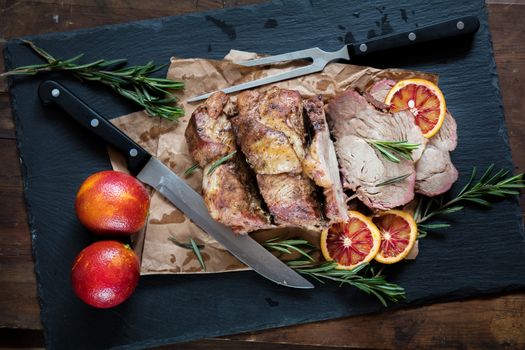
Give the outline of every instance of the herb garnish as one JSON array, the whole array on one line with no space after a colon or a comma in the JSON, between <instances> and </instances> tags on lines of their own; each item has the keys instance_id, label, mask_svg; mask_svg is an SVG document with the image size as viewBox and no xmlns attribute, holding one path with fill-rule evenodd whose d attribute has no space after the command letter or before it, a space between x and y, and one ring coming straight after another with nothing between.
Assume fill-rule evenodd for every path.
<instances>
[{"instance_id":1,"label":"herb garnish","mask_svg":"<svg viewBox=\"0 0 525 350\"><path fill-rule=\"evenodd\" d=\"M374 268L369 264L362 264L351 270L342 270L336 269L337 264L335 262L317 263L310 253L315 250L315 247L305 240L295 238L284 240L277 238L266 240L263 244L267 249L276 251L285 254L299 253L302 256L293 260L288 260L284 262L296 271L306 276L308 276L324 284L326 280L338 282L342 285L351 285L367 293L376 296L385 307L388 305L386 300L397 302L405 298L405 291L401 286L387 282L379 270L377 273Z\"/></svg>"},{"instance_id":2,"label":"herb garnish","mask_svg":"<svg viewBox=\"0 0 525 350\"><path fill-rule=\"evenodd\" d=\"M213 163L210 167L207 174L210 175L222 164L228 161L234 157L237 152L236 150L232 152L221 158Z\"/></svg>"},{"instance_id":3,"label":"herb garnish","mask_svg":"<svg viewBox=\"0 0 525 350\"><path fill-rule=\"evenodd\" d=\"M67 71L80 80L96 81L108 86L124 97L133 101L143 107L149 115L162 117L171 120L175 120L184 115L184 109L171 105L178 100L169 90L184 89L184 83L180 81L174 81L169 79L152 77L150 75L165 67L166 65L157 66L152 62L142 65L119 68L126 63L127 59L120 59L107 61L102 59L90 63L82 64L76 62L84 55L82 54L66 60L59 59L54 57L30 41L22 40L34 51L49 63L31 65L19 67L11 71L0 74L0 77L14 75L34 75L41 72L60 71Z\"/></svg>"},{"instance_id":4,"label":"herb garnish","mask_svg":"<svg viewBox=\"0 0 525 350\"><path fill-rule=\"evenodd\" d=\"M377 150L388 160L395 163L399 163L401 160L401 158L407 160L413 160L411 155L412 151L418 148L419 144L408 143L407 141L389 141L369 139L365 139L366 142L372 146Z\"/></svg>"},{"instance_id":5,"label":"herb garnish","mask_svg":"<svg viewBox=\"0 0 525 350\"><path fill-rule=\"evenodd\" d=\"M185 170L184 174L183 172L183 177L185 177L185 178L192 174L198 169L200 168L199 164L198 163L194 163L192 166Z\"/></svg>"},{"instance_id":6,"label":"herb garnish","mask_svg":"<svg viewBox=\"0 0 525 350\"><path fill-rule=\"evenodd\" d=\"M407 173L409 174L406 174L388 179L376 185L376 187L386 186L387 185L391 185L402 181L407 178L411 175L411 173Z\"/></svg>"},{"instance_id":7,"label":"herb garnish","mask_svg":"<svg viewBox=\"0 0 525 350\"><path fill-rule=\"evenodd\" d=\"M201 253L200 250L204 248L204 245L198 245L194 239L190 237L190 242L188 243L184 243L180 242L172 235L167 239L169 240L174 244L182 248L193 250L193 251L197 258L204 272L205 270L206 272L206 267Z\"/></svg>"},{"instance_id":8,"label":"herb garnish","mask_svg":"<svg viewBox=\"0 0 525 350\"><path fill-rule=\"evenodd\" d=\"M422 224L430 219L438 215L449 214L463 210L464 206L457 204L461 202L469 202L478 204L487 207L491 207L491 199L498 197L503 198L512 195L519 195L519 189L525 188L525 184L523 181L523 174L507 177L510 171L502 169L493 175L494 164L491 164L477 181L474 181L476 174L476 167L473 168L469 179L467 183L459 193L452 199L445 203L443 195L430 198L421 196L414 214L414 219L418 225L420 238L426 236L428 229L448 228L450 225L446 223Z\"/></svg>"}]
</instances>

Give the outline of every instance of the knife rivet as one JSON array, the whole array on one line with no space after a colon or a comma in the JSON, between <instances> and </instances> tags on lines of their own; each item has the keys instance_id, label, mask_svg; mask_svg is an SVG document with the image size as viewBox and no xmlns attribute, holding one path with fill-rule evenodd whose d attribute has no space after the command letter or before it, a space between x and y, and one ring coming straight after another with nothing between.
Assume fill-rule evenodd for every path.
<instances>
[{"instance_id":1,"label":"knife rivet","mask_svg":"<svg viewBox=\"0 0 525 350\"><path fill-rule=\"evenodd\" d=\"M134 157L138 155L138 153L137 149L133 148L129 150L129 155L132 157Z\"/></svg>"},{"instance_id":2,"label":"knife rivet","mask_svg":"<svg viewBox=\"0 0 525 350\"><path fill-rule=\"evenodd\" d=\"M460 21L458 21L456 25L457 29L459 30L463 30L465 26L464 22Z\"/></svg>"},{"instance_id":3,"label":"knife rivet","mask_svg":"<svg viewBox=\"0 0 525 350\"><path fill-rule=\"evenodd\" d=\"M60 95L60 91L57 89L52 89L51 94L52 96L56 98Z\"/></svg>"},{"instance_id":4,"label":"knife rivet","mask_svg":"<svg viewBox=\"0 0 525 350\"><path fill-rule=\"evenodd\" d=\"M413 32L412 32L408 34L408 38L410 41L414 41L416 38L416 34Z\"/></svg>"},{"instance_id":5,"label":"knife rivet","mask_svg":"<svg viewBox=\"0 0 525 350\"><path fill-rule=\"evenodd\" d=\"M367 46L366 44L362 44L359 46L359 50L362 52L366 52L367 50Z\"/></svg>"},{"instance_id":6,"label":"knife rivet","mask_svg":"<svg viewBox=\"0 0 525 350\"><path fill-rule=\"evenodd\" d=\"M99 120L97 119L93 119L90 121L90 125L93 127L97 127L99 124Z\"/></svg>"}]
</instances>

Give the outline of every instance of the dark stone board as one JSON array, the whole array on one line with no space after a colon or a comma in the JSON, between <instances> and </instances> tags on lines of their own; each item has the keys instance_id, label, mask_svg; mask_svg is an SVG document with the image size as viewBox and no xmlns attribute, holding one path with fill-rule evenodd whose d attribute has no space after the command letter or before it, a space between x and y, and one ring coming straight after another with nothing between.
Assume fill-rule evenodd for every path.
<instances>
[{"instance_id":1,"label":"dark stone board","mask_svg":"<svg viewBox=\"0 0 525 350\"><path fill-rule=\"evenodd\" d=\"M70 268L75 255L96 238L79 225L72 206L78 186L89 174L110 167L103 144L57 110L41 106L36 94L38 83L48 75L28 78L18 77L9 81L31 229L43 323L48 348L138 348L385 310L374 298L352 288L340 288L335 285L319 285L312 291L294 290L278 286L251 272L188 276L172 275L142 277L137 290L130 300L115 309L101 310L90 308L75 297L70 286ZM392 1L289 1L96 28L92 29L30 37L35 43L57 56L69 58L84 51L86 61L103 57L107 59L127 57L133 65L151 60L164 63L172 56L222 58L231 48L273 54L317 46L334 51L346 41L411 29L455 16L478 15L482 26L472 40L456 40L376 56L362 63L380 67L397 67L438 73L448 106L458 123L459 145L452 157L462 176L451 192L457 192L464 184L472 167L484 168L492 162L498 167L513 170L486 14L483 0L457 1L453 0L420 2L404 0ZM520 208L517 199L503 200L489 210L472 207L451 216L452 228L422 240L418 260L389 267L386 272L390 280L406 287L408 300L397 307L448 300L521 289L525 286L525 248ZM136 108L107 89L58 75L58 79L70 88L96 110L111 118L131 112ZM6 59L8 68L40 62L19 40L7 43Z\"/></svg>"}]
</instances>

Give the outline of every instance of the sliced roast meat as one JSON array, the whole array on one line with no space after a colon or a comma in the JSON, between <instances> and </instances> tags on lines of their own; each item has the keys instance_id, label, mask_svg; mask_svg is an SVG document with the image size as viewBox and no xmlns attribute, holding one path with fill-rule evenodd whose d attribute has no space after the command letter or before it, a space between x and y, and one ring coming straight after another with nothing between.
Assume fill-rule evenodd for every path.
<instances>
[{"instance_id":1,"label":"sliced roast meat","mask_svg":"<svg viewBox=\"0 0 525 350\"><path fill-rule=\"evenodd\" d=\"M276 224L284 226L295 226L316 231L322 227L323 223L321 219L322 215L315 197L315 189L311 181L302 174L288 174L269 175L257 175L257 180L261 194L273 217Z\"/></svg>"},{"instance_id":2,"label":"sliced roast meat","mask_svg":"<svg viewBox=\"0 0 525 350\"><path fill-rule=\"evenodd\" d=\"M287 137L284 133L268 127L260 122L257 113L251 113L246 115L241 114L231 119L237 142L249 163L256 173L261 174L302 173L301 161L298 157Z\"/></svg>"},{"instance_id":3,"label":"sliced roast meat","mask_svg":"<svg viewBox=\"0 0 525 350\"><path fill-rule=\"evenodd\" d=\"M304 108L312 129L312 137L311 142L307 149L306 157L303 163L303 168L306 175L315 182L315 184L323 189L324 199L324 212L330 223L339 222L343 222L348 220L346 197L343 191L339 171L334 145L331 139L325 115L323 102L321 96L315 96L304 101Z\"/></svg>"},{"instance_id":4,"label":"sliced roast meat","mask_svg":"<svg viewBox=\"0 0 525 350\"><path fill-rule=\"evenodd\" d=\"M457 125L455 120L447 110L444 121L441 127L438 132L434 136L429 139L429 143L443 150L450 151L454 151L457 145Z\"/></svg>"},{"instance_id":5,"label":"sliced roast meat","mask_svg":"<svg viewBox=\"0 0 525 350\"><path fill-rule=\"evenodd\" d=\"M235 137L228 117L232 114L233 107L227 96L220 92L210 96L206 102L196 108L185 131L185 137L191 154L194 159L203 169L203 199L212 217L216 220L232 228L234 232L241 234L253 231L272 227L269 213L263 209L261 199L257 192L254 179L242 157L237 156L218 167L209 175L209 170L217 160L236 150Z\"/></svg>"},{"instance_id":6,"label":"sliced roast meat","mask_svg":"<svg viewBox=\"0 0 525 350\"><path fill-rule=\"evenodd\" d=\"M364 92L365 98L377 108L387 111L386 110L390 109L388 105L384 103L388 94L391 89L396 83L395 81L388 79L382 79L374 84L369 90Z\"/></svg>"},{"instance_id":7,"label":"sliced roast meat","mask_svg":"<svg viewBox=\"0 0 525 350\"><path fill-rule=\"evenodd\" d=\"M203 195L205 203L213 219L230 227L235 233L242 234L258 230L274 227L270 221L270 216L262 207L261 199L256 189L257 188L245 163L238 157L234 157L234 159L217 167L210 175L209 172L211 164L207 165L204 169L203 176Z\"/></svg>"},{"instance_id":8,"label":"sliced roast meat","mask_svg":"<svg viewBox=\"0 0 525 350\"><path fill-rule=\"evenodd\" d=\"M443 124L437 134L430 138L422 156L416 164L416 175L415 192L430 196L435 196L443 193L449 190L458 177L458 173L451 160L449 152L453 151L457 145L457 127L456 122L448 110ZM382 103L390 90L396 83L392 80L384 79L377 82L368 90L368 94L378 103Z\"/></svg>"},{"instance_id":9,"label":"sliced roast meat","mask_svg":"<svg viewBox=\"0 0 525 350\"><path fill-rule=\"evenodd\" d=\"M320 227L323 222L322 214L317 203L313 184L303 173L302 163L305 157L306 140L301 96L295 91L273 88L264 93L249 91L243 92L238 95L237 102L238 115L231 119L234 132L237 142L251 167L257 176L257 182L262 196L276 223L280 225L289 225L312 229Z\"/></svg>"},{"instance_id":10,"label":"sliced roast meat","mask_svg":"<svg viewBox=\"0 0 525 350\"><path fill-rule=\"evenodd\" d=\"M237 102L239 114L231 120L237 141L248 162L257 174L302 173L301 163L304 158L304 126L302 122L302 114L300 114L301 122L297 121L297 96L287 91L274 88L264 95L254 91L247 91L238 95Z\"/></svg>"},{"instance_id":11,"label":"sliced roast meat","mask_svg":"<svg viewBox=\"0 0 525 350\"><path fill-rule=\"evenodd\" d=\"M358 198L370 207L385 210L408 203L414 196L415 170L413 161L403 160L398 163L391 162L383 157L368 141L372 140L395 141L406 141L422 145L411 153L414 160L419 159L426 141L420 130L415 123L413 115L408 112L401 112L392 114L379 111L354 89L348 89L330 101L327 108L328 117L335 140L335 148L343 176L343 185L355 191ZM403 180L389 185L380 185L384 182L400 176L409 176Z\"/></svg>"},{"instance_id":12,"label":"sliced roast meat","mask_svg":"<svg viewBox=\"0 0 525 350\"><path fill-rule=\"evenodd\" d=\"M388 107L384 102L388 94L392 88L396 83L394 80L386 79L382 79L373 84L367 92L367 96L368 96L375 100L374 103L381 104L386 108ZM373 101L368 101L371 102Z\"/></svg>"},{"instance_id":13,"label":"sliced roast meat","mask_svg":"<svg viewBox=\"0 0 525 350\"><path fill-rule=\"evenodd\" d=\"M226 113L230 109L228 105L230 101L228 96L221 92L218 92L209 97L205 102L196 108L191 117L188 125L185 131L185 136L189 151L195 161L202 167L219 159L232 152L236 149L235 138L232 131L230 122Z\"/></svg>"},{"instance_id":14,"label":"sliced roast meat","mask_svg":"<svg viewBox=\"0 0 525 350\"><path fill-rule=\"evenodd\" d=\"M268 127L285 134L297 155L300 160L304 159L306 135L304 123L302 98L298 91L292 90L281 89L274 87L261 96L259 103L259 112L260 122Z\"/></svg>"},{"instance_id":15,"label":"sliced roast meat","mask_svg":"<svg viewBox=\"0 0 525 350\"><path fill-rule=\"evenodd\" d=\"M416 181L415 188L417 192L427 196L435 196L447 192L458 178L458 172L452 163L449 152L430 144L426 148L420 161L416 163Z\"/></svg>"}]
</instances>

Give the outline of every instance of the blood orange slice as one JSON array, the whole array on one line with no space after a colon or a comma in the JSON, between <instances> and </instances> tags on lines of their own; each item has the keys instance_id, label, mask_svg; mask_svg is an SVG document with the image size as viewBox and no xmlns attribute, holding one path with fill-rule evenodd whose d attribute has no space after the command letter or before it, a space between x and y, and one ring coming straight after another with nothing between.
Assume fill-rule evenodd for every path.
<instances>
[{"instance_id":1,"label":"blood orange slice","mask_svg":"<svg viewBox=\"0 0 525 350\"><path fill-rule=\"evenodd\" d=\"M324 230L321 235L321 250L324 257L327 261L333 261L337 262L336 268L350 270L360 264L368 262L372 260L378 252L380 244L380 234L378 229L369 218L358 212L354 211L348 211L349 220L347 222L332 224L329 228Z\"/></svg>"},{"instance_id":2,"label":"blood orange slice","mask_svg":"<svg viewBox=\"0 0 525 350\"><path fill-rule=\"evenodd\" d=\"M421 79L408 79L399 81L386 96L385 103L390 106L390 111L395 112L408 109L414 114L416 123L422 131L424 137L429 138L436 134L443 124L446 112L446 105L444 96L440 89L433 83L427 80Z\"/></svg>"},{"instance_id":3,"label":"blood orange slice","mask_svg":"<svg viewBox=\"0 0 525 350\"><path fill-rule=\"evenodd\" d=\"M373 223L378 227L381 237L380 249L375 258L376 261L386 264L390 264L398 262L404 259L411 251L415 243L417 236L417 225L410 213L398 210L389 210L379 214L372 219Z\"/></svg>"}]
</instances>

